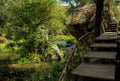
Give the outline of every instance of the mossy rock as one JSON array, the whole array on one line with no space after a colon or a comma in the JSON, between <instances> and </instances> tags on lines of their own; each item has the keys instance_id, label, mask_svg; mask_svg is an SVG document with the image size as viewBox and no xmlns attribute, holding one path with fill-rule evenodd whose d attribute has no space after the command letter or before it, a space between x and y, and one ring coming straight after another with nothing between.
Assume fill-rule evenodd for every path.
<instances>
[{"instance_id":1,"label":"mossy rock","mask_svg":"<svg viewBox=\"0 0 120 81\"><path fill-rule=\"evenodd\" d=\"M0 37L0 43L5 43L7 40L5 37Z\"/></svg>"},{"instance_id":2,"label":"mossy rock","mask_svg":"<svg viewBox=\"0 0 120 81\"><path fill-rule=\"evenodd\" d=\"M88 32L93 31L96 26L95 27L96 21L96 5L94 4L87 4L82 7L78 7L73 10L73 12L70 22L69 22L67 27L69 31L74 37L78 39L79 38L83 35ZM108 3L104 3L104 8L102 14L102 21L106 21L106 25L108 22L116 22L116 18L118 17L116 17L114 9L112 9Z\"/></svg>"}]
</instances>

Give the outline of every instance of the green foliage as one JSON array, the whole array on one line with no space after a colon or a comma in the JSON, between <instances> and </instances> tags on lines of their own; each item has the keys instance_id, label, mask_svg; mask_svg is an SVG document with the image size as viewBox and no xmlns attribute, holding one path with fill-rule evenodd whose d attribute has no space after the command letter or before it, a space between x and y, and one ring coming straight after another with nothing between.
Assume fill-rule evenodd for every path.
<instances>
[{"instance_id":1,"label":"green foliage","mask_svg":"<svg viewBox=\"0 0 120 81\"><path fill-rule=\"evenodd\" d=\"M20 47L21 49L22 54L24 57L24 54L39 54L40 56L45 58L48 54L49 48L51 43L53 43L51 37L53 37L59 34L62 34L62 30L63 30L65 26L64 25L64 21L66 20L66 16L63 7L59 6L59 3L58 3L53 0L17 0L10 0L6 2L3 3L5 4L3 10L2 9L3 14L7 16L6 21L6 23L2 29L6 35L6 37L16 42L13 42L9 43L6 47L9 49L14 49L14 47ZM23 42L20 42L20 40L23 40Z\"/></svg>"},{"instance_id":2,"label":"green foliage","mask_svg":"<svg viewBox=\"0 0 120 81\"><path fill-rule=\"evenodd\" d=\"M49 64L43 65L45 64L41 64L41 61L49 61L49 58L51 61L51 55L53 54L52 50L52 46L55 41L53 38L55 38L55 36L60 35L62 34L62 30L66 28L63 27L65 27L64 23L66 20L66 16L64 11L65 11L63 7L59 6L59 3L57 3L53 0L2 0L2 2L0 2L0 6L2 10L2 14L3 14L6 16L2 19L5 19L5 23L0 28L0 36L7 37L8 40L11 40L4 44L0 44L0 52L1 52L6 49L8 50L15 51L20 49L21 56L20 54L13 54L16 55L14 59L12 55L12 54L4 57L0 56L2 59L3 57L3 61L5 61L5 59L10 59L15 63L19 63L17 64L8 63L10 64L9 66L1 67L0 68L0 76L3 76L3 78L6 73L8 75L6 75L9 79L9 77L16 80L15 81L20 80L15 77L19 77L22 79L27 78L32 79L32 81L48 81L49 79L52 81L57 81L60 73L63 67L63 63L53 64L54 65ZM27 64L29 63L40 63L38 67L40 68L37 68L32 64ZM26 66L27 68L31 68L26 70ZM6 35L2 35L2 33L4 34ZM67 38L64 40L68 40ZM1 13L0 15L1 17Z\"/></svg>"},{"instance_id":3,"label":"green foliage","mask_svg":"<svg viewBox=\"0 0 120 81\"><path fill-rule=\"evenodd\" d=\"M30 53L35 54L39 54L43 56L45 55L47 50L49 46L49 43L48 34L47 30L41 27L39 27L36 32L33 33L29 38L30 39L27 39L21 47L21 51L23 55Z\"/></svg>"},{"instance_id":4,"label":"green foliage","mask_svg":"<svg viewBox=\"0 0 120 81\"><path fill-rule=\"evenodd\" d=\"M17 64L26 63L28 62L28 58L24 57L21 57L17 59L16 62Z\"/></svg>"},{"instance_id":5,"label":"green foliage","mask_svg":"<svg viewBox=\"0 0 120 81\"><path fill-rule=\"evenodd\" d=\"M0 51L0 62L1 66L4 65L14 63L16 62L14 61L21 57L20 54L17 54L13 51L2 51L4 50Z\"/></svg>"},{"instance_id":6,"label":"green foliage","mask_svg":"<svg viewBox=\"0 0 120 81\"><path fill-rule=\"evenodd\" d=\"M118 5L112 0L111 2L110 0L110 6L114 12L115 14L115 19L119 21L120 21L120 10Z\"/></svg>"},{"instance_id":7,"label":"green foliage","mask_svg":"<svg viewBox=\"0 0 120 81\"><path fill-rule=\"evenodd\" d=\"M0 60L4 59L8 59L8 58L12 60L21 56L12 51L5 51L1 53L0 56Z\"/></svg>"},{"instance_id":8,"label":"green foliage","mask_svg":"<svg viewBox=\"0 0 120 81\"><path fill-rule=\"evenodd\" d=\"M6 48L6 49L15 50L15 49L17 46L16 42L14 41L9 41L8 43L7 41Z\"/></svg>"},{"instance_id":9,"label":"green foliage","mask_svg":"<svg viewBox=\"0 0 120 81\"><path fill-rule=\"evenodd\" d=\"M6 50L5 49L6 44L4 43L0 43L0 51Z\"/></svg>"},{"instance_id":10,"label":"green foliage","mask_svg":"<svg viewBox=\"0 0 120 81\"><path fill-rule=\"evenodd\" d=\"M51 66L44 67L41 71L32 75L32 81L58 81L59 76L61 71L62 71L63 66L63 62L54 64Z\"/></svg>"},{"instance_id":11,"label":"green foliage","mask_svg":"<svg viewBox=\"0 0 120 81\"><path fill-rule=\"evenodd\" d=\"M22 81L20 80L25 81L58 81L59 76L61 71L62 71L63 66L63 62L59 62L61 63L50 64L46 63L41 63L37 64L39 63L25 64L14 64L7 66L1 66L0 69L1 69L0 72L0 76L7 77L11 80L9 81L18 81L18 80Z\"/></svg>"},{"instance_id":12,"label":"green foliage","mask_svg":"<svg viewBox=\"0 0 120 81\"><path fill-rule=\"evenodd\" d=\"M86 4L93 3L93 0L62 0L60 1L65 1L70 3L70 4L74 6L75 3L76 5L77 6L82 6Z\"/></svg>"},{"instance_id":13,"label":"green foliage","mask_svg":"<svg viewBox=\"0 0 120 81\"><path fill-rule=\"evenodd\" d=\"M40 64L11 64L13 65L5 66L0 67L1 71L0 69L0 76L4 77L8 77L10 80L11 81L25 81L28 80L26 81L30 80L31 74L35 73L36 72L37 74L38 70L36 69L40 69L41 71ZM42 63L41 65L43 65Z\"/></svg>"},{"instance_id":14,"label":"green foliage","mask_svg":"<svg viewBox=\"0 0 120 81\"><path fill-rule=\"evenodd\" d=\"M75 0L76 4L80 2L80 6L82 6L93 2L93 0Z\"/></svg>"},{"instance_id":15,"label":"green foliage","mask_svg":"<svg viewBox=\"0 0 120 81\"><path fill-rule=\"evenodd\" d=\"M11 38L16 40L16 39L20 40L18 39L25 39L29 38L29 34L30 35L38 29L38 27L44 24L47 28L51 30L51 28L54 32L57 29L61 29L62 26L63 28L63 20L65 17L63 10L59 5L58 7L58 4L52 0L28 0L30 1L22 0L15 0L13 1L8 1L5 6L4 11L5 14L8 15L8 19L7 23L5 27L7 31L9 31L7 35L12 36Z\"/></svg>"},{"instance_id":16,"label":"green foliage","mask_svg":"<svg viewBox=\"0 0 120 81\"><path fill-rule=\"evenodd\" d=\"M56 42L60 41L71 42L75 43L76 39L71 35L59 35L55 37Z\"/></svg>"},{"instance_id":17,"label":"green foliage","mask_svg":"<svg viewBox=\"0 0 120 81\"><path fill-rule=\"evenodd\" d=\"M15 47L16 45L17 44L13 41L11 41L7 40L6 42L2 43L0 43L0 51L5 51L12 50L17 47Z\"/></svg>"}]
</instances>

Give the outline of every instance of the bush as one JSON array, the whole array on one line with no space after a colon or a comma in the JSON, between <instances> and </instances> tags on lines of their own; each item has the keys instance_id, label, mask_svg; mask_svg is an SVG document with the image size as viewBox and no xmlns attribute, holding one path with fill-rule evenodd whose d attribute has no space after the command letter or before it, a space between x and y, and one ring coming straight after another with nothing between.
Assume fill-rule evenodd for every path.
<instances>
[{"instance_id":1,"label":"bush","mask_svg":"<svg viewBox=\"0 0 120 81\"><path fill-rule=\"evenodd\" d=\"M14 50L18 48L18 47L15 41L11 41L7 42L7 43L5 47L6 48L10 50Z\"/></svg>"},{"instance_id":2,"label":"bush","mask_svg":"<svg viewBox=\"0 0 120 81\"><path fill-rule=\"evenodd\" d=\"M46 63L42 63L36 64L35 63L29 64L15 64L7 66L8 65L4 66L1 66L0 69L1 69L0 72L0 76L3 77L7 77L7 78L11 80L9 81L19 81L17 80L22 81L58 81L59 76L61 71L62 71L63 65L64 62L59 62L61 63L50 64Z\"/></svg>"},{"instance_id":3,"label":"bush","mask_svg":"<svg viewBox=\"0 0 120 81\"><path fill-rule=\"evenodd\" d=\"M69 43L70 42L75 43L76 39L71 35L65 35L67 36L63 35L59 35L55 37L56 42L58 45L58 41L64 41Z\"/></svg>"},{"instance_id":4,"label":"bush","mask_svg":"<svg viewBox=\"0 0 120 81\"><path fill-rule=\"evenodd\" d=\"M63 66L63 62L59 62L61 63L56 63L50 66L45 67L39 72L32 75L32 81L58 81L60 74L61 70L62 72Z\"/></svg>"}]
</instances>

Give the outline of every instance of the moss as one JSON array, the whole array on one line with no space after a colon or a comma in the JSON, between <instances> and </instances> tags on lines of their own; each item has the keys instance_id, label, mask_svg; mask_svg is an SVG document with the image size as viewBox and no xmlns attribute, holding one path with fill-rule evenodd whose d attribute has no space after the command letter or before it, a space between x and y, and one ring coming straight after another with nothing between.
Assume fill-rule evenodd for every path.
<instances>
[{"instance_id":1,"label":"moss","mask_svg":"<svg viewBox=\"0 0 120 81\"><path fill-rule=\"evenodd\" d=\"M63 35L59 35L55 37L55 40L62 41L70 42L70 41L74 43L76 40L72 35L65 35L67 36Z\"/></svg>"}]
</instances>

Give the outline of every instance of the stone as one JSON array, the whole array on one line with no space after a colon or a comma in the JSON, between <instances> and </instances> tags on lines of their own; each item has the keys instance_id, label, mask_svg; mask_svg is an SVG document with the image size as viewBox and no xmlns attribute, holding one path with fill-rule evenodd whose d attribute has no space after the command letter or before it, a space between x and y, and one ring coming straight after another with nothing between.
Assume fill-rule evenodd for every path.
<instances>
[{"instance_id":1,"label":"stone","mask_svg":"<svg viewBox=\"0 0 120 81\"><path fill-rule=\"evenodd\" d=\"M77 39L86 33L94 30L96 21L96 5L94 4L88 4L82 7L78 7L73 10L73 13L70 21L67 26L68 29L71 34ZM112 10L112 9L109 5L108 3L104 3L104 8L102 14L102 21L106 21L106 23L109 22L116 21L114 10Z\"/></svg>"}]
</instances>

